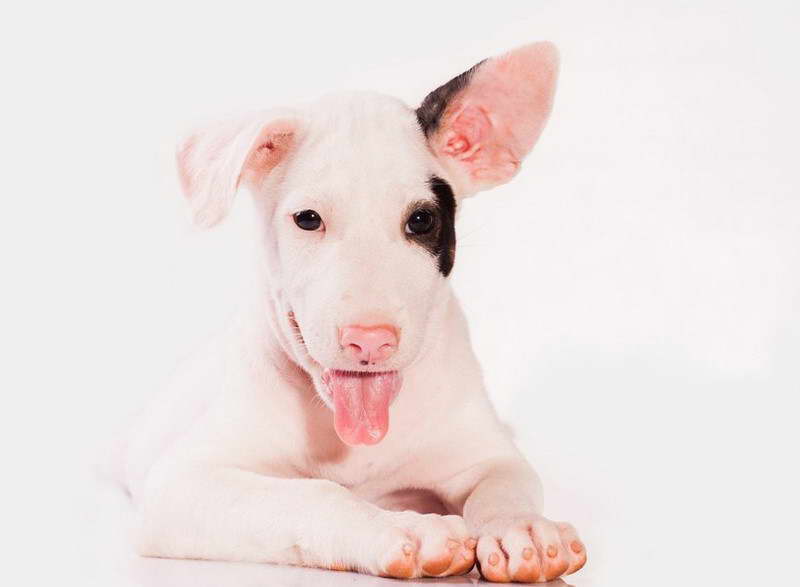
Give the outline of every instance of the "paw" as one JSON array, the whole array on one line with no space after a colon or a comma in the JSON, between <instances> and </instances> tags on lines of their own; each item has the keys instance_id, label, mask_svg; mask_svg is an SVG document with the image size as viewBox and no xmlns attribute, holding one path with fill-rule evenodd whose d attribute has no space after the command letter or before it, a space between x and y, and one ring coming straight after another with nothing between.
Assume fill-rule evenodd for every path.
<instances>
[{"instance_id":1,"label":"paw","mask_svg":"<svg viewBox=\"0 0 800 587\"><path fill-rule=\"evenodd\" d=\"M498 519L490 522L480 531L476 552L478 568L485 579L494 582L545 582L574 572L583 567L586 561L586 551L574 528L569 524L551 521L541 516L528 516L519 518Z\"/></svg>"},{"instance_id":2,"label":"paw","mask_svg":"<svg viewBox=\"0 0 800 587\"><path fill-rule=\"evenodd\" d=\"M379 550L376 574L383 576L398 578L439 577L463 574L471 570L475 561L475 549L477 541L470 537L463 519L456 515L421 514L408 511L388 513L390 526L375 543Z\"/></svg>"}]
</instances>

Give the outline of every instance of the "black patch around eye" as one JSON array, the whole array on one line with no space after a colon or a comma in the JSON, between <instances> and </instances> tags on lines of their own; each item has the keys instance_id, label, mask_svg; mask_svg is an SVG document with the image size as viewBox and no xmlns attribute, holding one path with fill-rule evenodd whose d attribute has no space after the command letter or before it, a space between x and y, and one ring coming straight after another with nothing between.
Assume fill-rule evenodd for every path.
<instances>
[{"instance_id":1,"label":"black patch around eye","mask_svg":"<svg viewBox=\"0 0 800 587\"><path fill-rule=\"evenodd\" d=\"M415 207L407 219L405 232L406 238L428 250L436 258L439 271L447 278L452 269L454 264L456 237L455 232L455 220L456 202L451 186L444 180L437 176L431 176L428 182L429 186L435 197L435 207L426 210L424 206ZM433 227L429 230L418 233L408 230L409 224L416 212L425 212L433 215Z\"/></svg>"},{"instance_id":2,"label":"black patch around eye","mask_svg":"<svg viewBox=\"0 0 800 587\"><path fill-rule=\"evenodd\" d=\"M428 137L437 130L443 115L451 101L467 87L476 70L485 62L481 61L473 67L457 76L428 94L416 111L417 119L426 137Z\"/></svg>"}]
</instances>

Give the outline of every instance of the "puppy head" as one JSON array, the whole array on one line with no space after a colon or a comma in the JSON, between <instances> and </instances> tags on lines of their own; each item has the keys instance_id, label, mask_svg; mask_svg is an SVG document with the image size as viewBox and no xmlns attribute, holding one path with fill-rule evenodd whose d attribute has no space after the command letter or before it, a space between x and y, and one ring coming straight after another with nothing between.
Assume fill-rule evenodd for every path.
<instances>
[{"instance_id":1,"label":"puppy head","mask_svg":"<svg viewBox=\"0 0 800 587\"><path fill-rule=\"evenodd\" d=\"M178 148L178 166L183 187L198 224L212 226L224 217L242 183L255 195L262 231L271 302L278 319L277 337L286 352L313 377L318 394L334 410L336 431L347 444L378 443L388 431L388 407L401 388L402 373L443 333L444 308L449 294L447 280L455 260L455 212L459 199L511 180L540 135L551 108L557 73L557 53L550 43L537 43L482 62L430 93L416 111L395 99L369 93L330 97L304 109L268 111L196 133Z\"/></svg>"}]
</instances>

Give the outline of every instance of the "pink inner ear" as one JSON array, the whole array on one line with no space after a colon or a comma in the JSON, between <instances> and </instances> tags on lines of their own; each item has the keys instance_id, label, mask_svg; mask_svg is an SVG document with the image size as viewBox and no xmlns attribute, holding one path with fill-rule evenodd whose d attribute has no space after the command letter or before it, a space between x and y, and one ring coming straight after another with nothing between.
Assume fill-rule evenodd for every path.
<instances>
[{"instance_id":1,"label":"pink inner ear","mask_svg":"<svg viewBox=\"0 0 800 587\"><path fill-rule=\"evenodd\" d=\"M291 146L293 138L294 129L287 123L281 122L267 126L258 139L257 144L250 154L242 170L241 182L251 185L258 185L264 178L283 158Z\"/></svg>"},{"instance_id":2,"label":"pink inner ear","mask_svg":"<svg viewBox=\"0 0 800 587\"><path fill-rule=\"evenodd\" d=\"M529 45L488 61L479 66L471 78L468 86L448 108L439 131L433 142L434 151L441 156L456 175L463 191L471 193L506 182L515 175L522 160L532 148L541 133L551 109L557 75L558 59L555 47L548 42Z\"/></svg>"},{"instance_id":3,"label":"pink inner ear","mask_svg":"<svg viewBox=\"0 0 800 587\"><path fill-rule=\"evenodd\" d=\"M479 107L468 105L463 107L451 123L451 127L446 136L443 152L462 160L475 157L476 148L487 140L491 127L491 123L485 111Z\"/></svg>"}]
</instances>

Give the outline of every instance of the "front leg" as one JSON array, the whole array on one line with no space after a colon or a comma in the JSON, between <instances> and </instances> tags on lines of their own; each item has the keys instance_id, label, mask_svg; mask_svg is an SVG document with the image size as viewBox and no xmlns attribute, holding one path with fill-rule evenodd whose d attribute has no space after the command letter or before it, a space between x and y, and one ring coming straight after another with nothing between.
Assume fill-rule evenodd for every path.
<instances>
[{"instance_id":1,"label":"front leg","mask_svg":"<svg viewBox=\"0 0 800 587\"><path fill-rule=\"evenodd\" d=\"M463 503L463 516L471 533L478 537L476 556L479 570L485 579L496 582L544 582L579 570L586 562L585 548L573 527L565 523L552 521L542 516L542 494L540 481L531 467L520 456L485 461L448 481L447 493L457 502Z\"/></svg>"},{"instance_id":2,"label":"front leg","mask_svg":"<svg viewBox=\"0 0 800 587\"><path fill-rule=\"evenodd\" d=\"M141 508L138 550L143 556L279 563L358 571L378 575L402 578L462 574L473 567L475 542L468 535L463 519L458 516L423 515L412 512L392 512L381 509L359 498L343 487L328 480L269 477L241 469L205 466L188 468L184 466L181 473L171 472L168 478L149 482Z\"/></svg>"}]
</instances>

